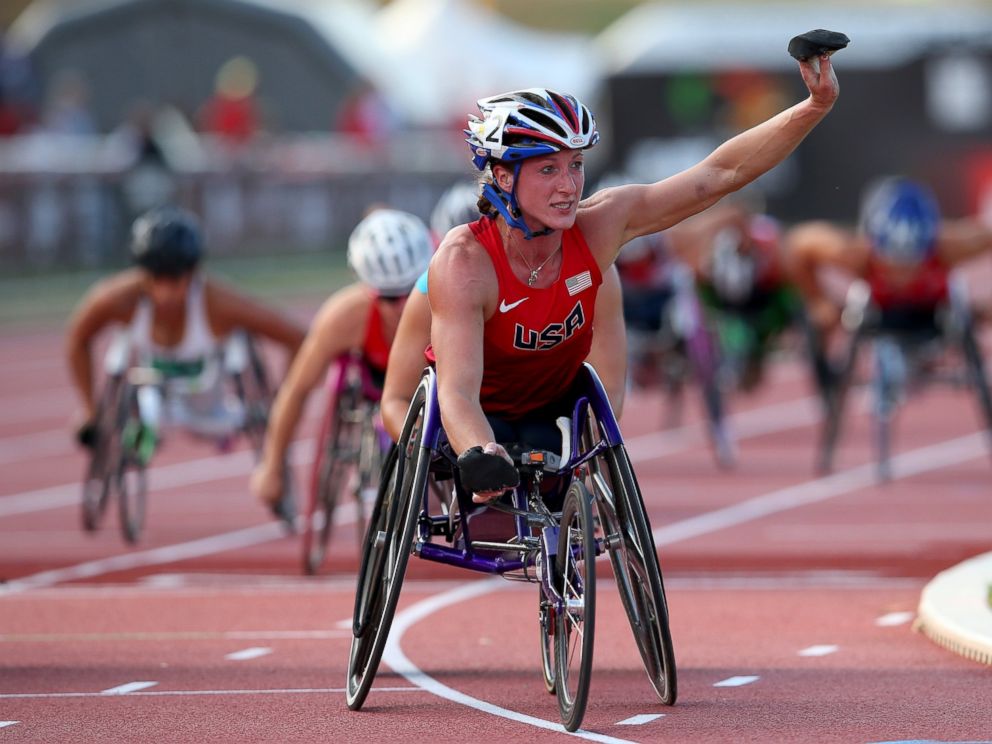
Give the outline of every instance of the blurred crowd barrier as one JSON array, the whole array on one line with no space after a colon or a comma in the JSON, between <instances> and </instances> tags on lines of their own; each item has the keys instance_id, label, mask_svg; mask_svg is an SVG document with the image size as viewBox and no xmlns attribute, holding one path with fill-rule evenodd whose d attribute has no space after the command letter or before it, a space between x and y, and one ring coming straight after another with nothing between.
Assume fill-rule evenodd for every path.
<instances>
[{"instance_id":1,"label":"blurred crowd barrier","mask_svg":"<svg viewBox=\"0 0 992 744\"><path fill-rule=\"evenodd\" d=\"M119 136L33 134L0 139L0 266L5 272L84 267L114 267L124 264L129 226L135 215L162 203L180 203L200 215L212 256L243 255L344 249L349 232L372 203L383 203L427 217L441 193L454 181L469 175L462 142L447 132L421 132L373 144L342 134L297 135L258 139L238 148L221 139L203 135L180 150L181 157L145 157Z\"/></svg>"}]
</instances>

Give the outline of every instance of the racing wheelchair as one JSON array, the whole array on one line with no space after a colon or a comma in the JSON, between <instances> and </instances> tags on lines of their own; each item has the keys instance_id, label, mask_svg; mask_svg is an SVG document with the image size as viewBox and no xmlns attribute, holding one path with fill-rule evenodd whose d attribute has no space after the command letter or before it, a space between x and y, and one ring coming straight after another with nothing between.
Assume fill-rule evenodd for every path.
<instances>
[{"instance_id":1,"label":"racing wheelchair","mask_svg":"<svg viewBox=\"0 0 992 744\"><path fill-rule=\"evenodd\" d=\"M365 533L366 517L371 501L369 495L377 488L379 475L390 441L379 420L380 387L373 381L371 372L358 354L348 353L339 358L328 373L326 383L328 404L321 424L316 453L311 471L309 497L303 521L303 566L305 574L315 574L325 559L332 529L335 510L341 497L350 492L355 504L359 546Z\"/></svg>"},{"instance_id":2,"label":"racing wheelchair","mask_svg":"<svg viewBox=\"0 0 992 744\"><path fill-rule=\"evenodd\" d=\"M947 300L935 307L914 307L883 310L873 302L869 285L860 279L849 287L841 322L851 335L840 370L831 390L826 391L826 414L821 441L819 467L824 473L832 470L846 399L858 366L861 349L868 343L873 355L873 370L870 382L873 435L879 480L891 480L892 422L898 407L908 392L933 382L970 387L975 391L992 447L992 395L964 283L952 275L949 283ZM945 358L949 350L961 363L948 365Z\"/></svg>"},{"instance_id":3,"label":"racing wheelchair","mask_svg":"<svg viewBox=\"0 0 992 744\"><path fill-rule=\"evenodd\" d=\"M104 359L104 378L93 429L89 438L90 458L85 472L82 493L82 524L85 531L94 532L99 528L111 500L116 497L120 526L125 542L137 543L145 524L148 483L146 469L157 447L164 409L168 409L172 397L178 394L172 381L205 373L203 369L188 369L183 365L156 364L141 366L126 333L120 333L112 342ZM233 435L245 435L256 457L260 455L273 394L262 358L248 333L238 332L231 335L221 351L203 366L212 368L211 374L222 375L225 400L224 420L217 422L224 430L206 431L190 427L191 432L225 447ZM293 519L291 487L287 489L278 515L290 526Z\"/></svg>"},{"instance_id":4,"label":"racing wheelchair","mask_svg":"<svg viewBox=\"0 0 992 744\"><path fill-rule=\"evenodd\" d=\"M559 418L563 452L515 449L513 455L521 482L508 496L483 508L504 513L511 526L502 540L490 540L473 537L472 498L460 484L456 458L441 427L435 372L427 367L411 403L397 444L388 454L365 538L356 594L346 692L348 708L361 709L377 671L397 605L409 556L538 584L538 616L542 676L546 691L556 694L562 723L569 732L579 728L586 709L592 665L596 594L595 558L607 552L635 641L652 686L663 704L674 705L677 694L677 678L667 605L659 563L645 508L618 426L599 378L590 365L583 365L571 416ZM454 497L445 501L436 496L448 480L454 483ZM554 485L561 508L552 508L545 485Z\"/></svg>"},{"instance_id":5,"label":"racing wheelchair","mask_svg":"<svg viewBox=\"0 0 992 744\"><path fill-rule=\"evenodd\" d=\"M624 309L628 324L628 341L630 349L630 366L634 383L641 387L660 387L667 399L667 426L674 426L680 421L686 386L691 383L697 384L702 395L708 436L718 466L727 469L734 467L736 458L734 442L726 421L724 393L721 387L721 354L700 302L691 270L685 265L673 262L669 270L668 287L662 292L652 290L646 293L636 291L624 293Z\"/></svg>"}]
</instances>

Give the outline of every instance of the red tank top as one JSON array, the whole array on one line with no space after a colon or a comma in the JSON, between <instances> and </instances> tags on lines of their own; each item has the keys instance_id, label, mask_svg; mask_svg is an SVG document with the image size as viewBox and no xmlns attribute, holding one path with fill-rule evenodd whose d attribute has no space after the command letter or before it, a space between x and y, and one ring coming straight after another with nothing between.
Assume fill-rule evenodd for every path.
<instances>
[{"instance_id":1,"label":"red tank top","mask_svg":"<svg viewBox=\"0 0 992 744\"><path fill-rule=\"evenodd\" d=\"M562 233L562 262L558 280L549 288L530 287L513 275L495 219L482 219L470 225L471 231L488 252L498 278L499 306L484 327L484 369L480 395L481 406L486 413L513 419L550 404L566 392L588 354L591 347L596 296L602 280L600 271L579 229L574 227Z\"/></svg>"},{"instance_id":2,"label":"red tank top","mask_svg":"<svg viewBox=\"0 0 992 744\"><path fill-rule=\"evenodd\" d=\"M373 298L369 310L362 348L362 355L365 362L374 370L381 373L385 372L387 365L390 348L390 344L383 332L381 315L377 300Z\"/></svg>"},{"instance_id":3,"label":"red tank top","mask_svg":"<svg viewBox=\"0 0 992 744\"><path fill-rule=\"evenodd\" d=\"M948 269L937 255L932 255L919 265L907 281L896 284L890 279L885 267L872 256L869 260L866 278L870 286L873 300L882 310L900 306L933 307L945 300L948 295Z\"/></svg>"}]
</instances>

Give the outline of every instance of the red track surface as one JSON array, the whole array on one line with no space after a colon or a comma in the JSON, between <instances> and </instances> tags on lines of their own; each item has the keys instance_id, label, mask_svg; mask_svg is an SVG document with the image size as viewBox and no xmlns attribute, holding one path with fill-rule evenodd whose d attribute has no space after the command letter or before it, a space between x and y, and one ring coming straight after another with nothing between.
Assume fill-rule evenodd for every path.
<instances>
[{"instance_id":1,"label":"red track surface","mask_svg":"<svg viewBox=\"0 0 992 744\"><path fill-rule=\"evenodd\" d=\"M57 330L7 331L0 336L0 577L8 581L0 591L0 741L294 741L409 740L452 741L563 740L555 702L540 682L535 587L484 579L412 560L385 662L362 712L348 712L343 695L356 556L355 535L345 525L337 530L327 573L313 580L301 577L298 539L284 537L245 490L250 458L242 449L225 455L178 436L168 441L153 463L148 525L138 548L125 547L112 515L95 536L81 531L77 492L85 458L70 445L67 424L74 407L61 361ZM606 564L602 564L593 683L583 736L628 741L803 741L992 740L987 701L988 669L943 651L910 628L921 587L935 572L990 548L990 462L971 397L960 391L933 390L911 400L897 422L897 480L875 485L864 407L852 404L833 478L818 480L813 471L816 412L800 368L783 363L760 395L734 400L741 463L733 473L716 472L690 403L684 428L658 436L661 400L640 394L631 398L623 425L656 532L667 584L680 676L680 700L673 709L657 705L641 667ZM641 714L659 717L635 724L620 723ZM302 433L313 436L314 416Z\"/></svg>"}]
</instances>

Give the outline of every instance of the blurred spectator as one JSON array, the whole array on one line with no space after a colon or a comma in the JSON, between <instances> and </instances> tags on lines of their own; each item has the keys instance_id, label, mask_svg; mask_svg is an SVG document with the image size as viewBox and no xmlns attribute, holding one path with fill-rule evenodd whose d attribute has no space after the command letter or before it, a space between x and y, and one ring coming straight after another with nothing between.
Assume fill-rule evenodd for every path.
<instances>
[{"instance_id":1,"label":"blurred spectator","mask_svg":"<svg viewBox=\"0 0 992 744\"><path fill-rule=\"evenodd\" d=\"M131 219L149 210L172 203L177 189L174 158L169 156L167 138L163 130L164 121L172 119L163 108L157 108L147 101L139 101L133 105L125 122L112 133L115 143L124 149L127 165L121 183L124 198ZM174 112L173 116L182 116Z\"/></svg>"},{"instance_id":2,"label":"blurred spectator","mask_svg":"<svg viewBox=\"0 0 992 744\"><path fill-rule=\"evenodd\" d=\"M245 56L236 56L224 63L219 70L216 77L214 94L207 100L200 112L199 125L201 131L217 135L234 144L243 144L253 138L260 128L259 108L255 98L258 81L258 73L256 65Z\"/></svg>"},{"instance_id":3,"label":"blurred spectator","mask_svg":"<svg viewBox=\"0 0 992 744\"><path fill-rule=\"evenodd\" d=\"M368 83L364 83L347 97L340 107L334 129L353 135L366 144L372 144L384 141L398 126L396 115L380 92Z\"/></svg>"},{"instance_id":4,"label":"blurred spectator","mask_svg":"<svg viewBox=\"0 0 992 744\"><path fill-rule=\"evenodd\" d=\"M89 108L89 86L82 73L74 69L68 68L62 70L54 77L42 116L42 126L45 131L58 134L79 135L88 135L96 133L96 126Z\"/></svg>"},{"instance_id":5,"label":"blurred spectator","mask_svg":"<svg viewBox=\"0 0 992 744\"><path fill-rule=\"evenodd\" d=\"M5 47L3 39L0 35L0 137L11 135L26 131L34 122L36 117L34 77L26 58L11 54Z\"/></svg>"}]
</instances>

